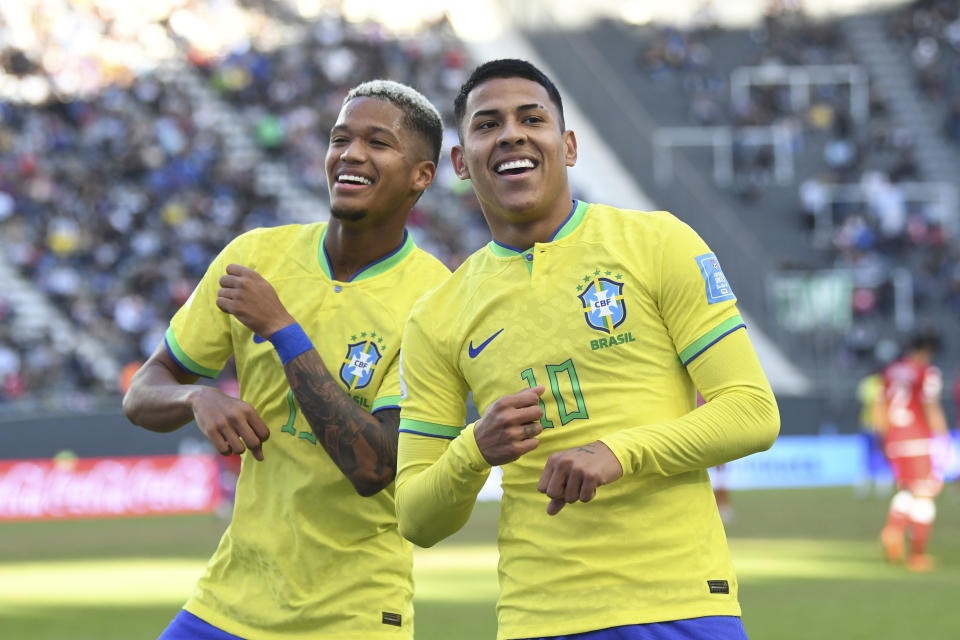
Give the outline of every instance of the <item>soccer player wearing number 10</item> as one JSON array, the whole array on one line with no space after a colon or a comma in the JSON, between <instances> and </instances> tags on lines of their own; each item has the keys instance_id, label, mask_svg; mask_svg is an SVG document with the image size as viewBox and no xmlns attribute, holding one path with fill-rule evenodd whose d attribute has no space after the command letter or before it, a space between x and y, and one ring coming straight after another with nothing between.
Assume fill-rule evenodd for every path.
<instances>
[{"instance_id":1,"label":"soccer player wearing number 10","mask_svg":"<svg viewBox=\"0 0 960 640\"><path fill-rule=\"evenodd\" d=\"M524 60L498 60L479 66L463 86L454 107L461 141L451 155L458 177L471 180L495 241L471 256L449 280L416 303L403 336L401 370L402 390L397 497L400 533L421 546L430 546L463 526L492 465L503 465L503 499L499 523L498 638L540 638L585 633L584 638L707 639L744 638L735 579L707 468L772 446L780 427L777 407L717 259L694 231L669 213L630 211L572 200L566 170L576 162L576 138L564 126L561 99L551 80ZM466 396L470 390L483 417L464 429ZM708 402L696 409L696 388Z\"/></svg>"}]
</instances>

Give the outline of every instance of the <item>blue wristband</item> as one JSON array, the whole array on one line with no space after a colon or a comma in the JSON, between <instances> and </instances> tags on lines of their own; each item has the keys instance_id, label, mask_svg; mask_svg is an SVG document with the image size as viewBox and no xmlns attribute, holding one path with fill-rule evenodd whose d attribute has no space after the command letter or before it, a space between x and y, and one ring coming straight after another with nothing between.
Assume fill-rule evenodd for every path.
<instances>
[{"instance_id":1,"label":"blue wristband","mask_svg":"<svg viewBox=\"0 0 960 640\"><path fill-rule=\"evenodd\" d=\"M284 366L293 359L305 352L314 348L313 344L302 328L297 322L275 332L269 339L280 357L281 361Z\"/></svg>"}]
</instances>

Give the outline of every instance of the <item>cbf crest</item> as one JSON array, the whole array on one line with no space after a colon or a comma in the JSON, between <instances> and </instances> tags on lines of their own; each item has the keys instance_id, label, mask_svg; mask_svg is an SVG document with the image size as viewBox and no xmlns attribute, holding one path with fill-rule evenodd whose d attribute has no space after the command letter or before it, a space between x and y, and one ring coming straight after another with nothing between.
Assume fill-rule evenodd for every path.
<instances>
[{"instance_id":1,"label":"cbf crest","mask_svg":"<svg viewBox=\"0 0 960 640\"><path fill-rule=\"evenodd\" d=\"M376 333L362 332L359 337L355 335L351 336L351 340L358 340L349 344L347 352L339 371L340 378L349 390L354 390L366 387L372 379L376 367L382 356L383 339L378 337Z\"/></svg>"},{"instance_id":2,"label":"cbf crest","mask_svg":"<svg viewBox=\"0 0 960 640\"><path fill-rule=\"evenodd\" d=\"M622 274L614 274L610 271L602 272L596 269L592 275L588 275L583 278L583 283L578 285L577 290L582 292L578 296L582 304L582 309L587 323L591 328L611 334L616 327L623 323L626 317L626 310L623 289Z\"/></svg>"}]
</instances>

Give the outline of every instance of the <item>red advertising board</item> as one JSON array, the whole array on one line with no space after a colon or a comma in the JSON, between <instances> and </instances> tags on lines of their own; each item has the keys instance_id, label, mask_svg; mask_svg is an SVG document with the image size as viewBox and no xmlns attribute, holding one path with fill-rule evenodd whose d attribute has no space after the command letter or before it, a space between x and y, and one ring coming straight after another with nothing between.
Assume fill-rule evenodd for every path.
<instances>
[{"instance_id":1,"label":"red advertising board","mask_svg":"<svg viewBox=\"0 0 960 640\"><path fill-rule=\"evenodd\" d=\"M202 455L102 458L84 458L68 460L0 460L0 521L136 516L211 512L218 504L220 499L217 462L213 457Z\"/></svg>"}]
</instances>

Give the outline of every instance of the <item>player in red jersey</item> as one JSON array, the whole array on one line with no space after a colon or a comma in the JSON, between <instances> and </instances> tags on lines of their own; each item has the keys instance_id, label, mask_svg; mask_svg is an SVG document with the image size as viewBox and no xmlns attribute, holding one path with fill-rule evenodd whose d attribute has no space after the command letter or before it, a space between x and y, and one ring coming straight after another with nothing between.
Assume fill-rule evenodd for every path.
<instances>
[{"instance_id":1,"label":"player in red jersey","mask_svg":"<svg viewBox=\"0 0 960 640\"><path fill-rule=\"evenodd\" d=\"M876 426L884 441L884 450L893 470L898 489L892 500L886 524L881 535L887 558L892 562L904 560L904 540L908 527L910 531L910 544L906 559L907 568L917 571L931 570L933 563L925 551L936 512L934 499L941 489L944 481L934 471L931 454L933 438L947 434L946 420L940 399L943 384L941 371L931 363L939 348L939 337L933 332L920 333L912 339L904 356L886 367L883 372L883 392L876 406Z\"/></svg>"}]
</instances>

